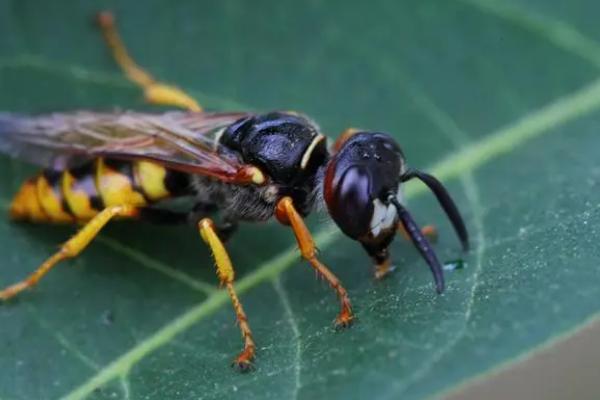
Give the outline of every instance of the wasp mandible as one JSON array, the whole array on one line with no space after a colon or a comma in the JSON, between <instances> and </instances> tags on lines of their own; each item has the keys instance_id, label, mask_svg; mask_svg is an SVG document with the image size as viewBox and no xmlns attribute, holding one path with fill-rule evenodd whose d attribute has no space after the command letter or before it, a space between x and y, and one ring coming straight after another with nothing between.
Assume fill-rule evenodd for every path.
<instances>
[{"instance_id":1,"label":"wasp mandible","mask_svg":"<svg viewBox=\"0 0 600 400\"><path fill-rule=\"evenodd\" d=\"M130 80L141 87L149 103L181 107L187 111L172 111L160 114L132 112L99 112L79 111L36 116L0 113L0 151L43 166L44 170L24 183L12 201L9 213L14 220L46 223L84 223L83 227L26 279L0 291L0 299L6 300L33 286L60 261L78 256L111 219L125 219L194 224L214 256L218 278L230 296L244 341L244 347L233 363L245 372L251 366L256 347L245 312L234 287L234 268L223 243L240 221L259 222L275 217L281 224L291 227L303 257L337 294L342 307L334 323L341 327L350 325L353 319L352 307L346 291L337 277L318 259L314 241L303 220L311 211L321 205L345 234L362 245L375 264L376 277L381 278L390 272L389 247L399 229L411 239L431 269L438 293L444 290L444 278L441 265L426 236L415 222L403 203L402 183L416 177L432 190L451 222L465 250L468 246L468 234L460 213L443 185L434 177L422 171L408 168L399 145L389 134L347 129L328 150L326 139L312 120L298 113L277 111L265 113L236 112L222 113L204 112L195 100L180 89L156 80L133 61L122 42L109 12L99 13L99 25L115 60ZM166 200L185 196L193 199L194 206L187 212L172 211L162 206ZM215 210L220 212L220 223L213 221Z\"/></svg>"}]
</instances>

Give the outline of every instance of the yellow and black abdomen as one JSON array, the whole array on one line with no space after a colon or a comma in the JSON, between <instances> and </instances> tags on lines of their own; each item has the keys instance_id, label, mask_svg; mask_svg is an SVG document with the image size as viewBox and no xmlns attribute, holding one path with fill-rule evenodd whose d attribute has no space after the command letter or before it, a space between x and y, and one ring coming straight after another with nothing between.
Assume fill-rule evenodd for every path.
<instances>
[{"instance_id":1,"label":"yellow and black abdomen","mask_svg":"<svg viewBox=\"0 0 600 400\"><path fill-rule=\"evenodd\" d=\"M185 194L188 187L187 175L170 170L156 163L148 161L127 161L98 158L76 168L61 170L44 170L41 174L26 181L13 199L10 210L12 219L36 222L66 223L83 222L91 219L104 208L117 205L128 205L143 207L165 199Z\"/></svg>"}]
</instances>

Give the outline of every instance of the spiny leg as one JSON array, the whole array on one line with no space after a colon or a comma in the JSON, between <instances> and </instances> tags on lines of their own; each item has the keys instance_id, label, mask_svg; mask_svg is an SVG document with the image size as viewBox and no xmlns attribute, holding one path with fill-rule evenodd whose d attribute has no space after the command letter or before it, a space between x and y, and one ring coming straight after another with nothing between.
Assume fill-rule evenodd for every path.
<instances>
[{"instance_id":1,"label":"spiny leg","mask_svg":"<svg viewBox=\"0 0 600 400\"><path fill-rule=\"evenodd\" d=\"M136 64L129 54L118 32L114 20L114 16L109 12L105 11L98 14L97 20L105 40L115 60L129 79L143 89L146 100L150 103L158 105L169 105L183 108L197 112L202 112L202 107L192 97L177 87L156 81L154 77Z\"/></svg>"},{"instance_id":2,"label":"spiny leg","mask_svg":"<svg viewBox=\"0 0 600 400\"><path fill-rule=\"evenodd\" d=\"M234 272L232 264L228 254L216 231L215 226L212 220L207 217L199 221L198 226L202 238L211 249L216 265L218 278L229 294L244 341L244 349L234 361L233 365L239 368L242 372L246 372L253 367L251 363L255 355L256 346L254 342L247 318L233 285L234 277Z\"/></svg>"},{"instance_id":3,"label":"spiny leg","mask_svg":"<svg viewBox=\"0 0 600 400\"><path fill-rule=\"evenodd\" d=\"M329 284L336 292L341 304L341 310L335 321L336 327L345 327L350 325L354 317L352 311L351 304L346 290L342 285L338 278L324 265L316 257L317 250L313 239L302 218L296 210L290 197L284 197L278 202L276 216L280 222L287 225L291 225L300 249L302 257L307 260L319 275L326 280Z\"/></svg>"},{"instance_id":4,"label":"spiny leg","mask_svg":"<svg viewBox=\"0 0 600 400\"><path fill-rule=\"evenodd\" d=\"M82 228L69 240L62 245L59 251L47 259L40 267L24 280L10 286L0 291L0 300L7 300L15 296L21 292L37 284L41 278L45 275L58 263L63 260L75 257L80 254L110 220L115 217L134 217L138 215L138 209L126 205L124 206L115 206L107 208L99 213Z\"/></svg>"}]
</instances>

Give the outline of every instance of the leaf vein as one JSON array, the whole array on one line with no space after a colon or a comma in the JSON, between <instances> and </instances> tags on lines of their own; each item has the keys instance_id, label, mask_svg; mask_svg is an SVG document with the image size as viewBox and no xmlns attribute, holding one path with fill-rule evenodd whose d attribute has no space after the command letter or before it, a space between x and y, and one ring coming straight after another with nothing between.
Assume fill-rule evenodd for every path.
<instances>
[{"instance_id":1,"label":"leaf vein","mask_svg":"<svg viewBox=\"0 0 600 400\"><path fill-rule=\"evenodd\" d=\"M279 297L287 317L288 322L293 333L296 344L294 367L294 388L292 397L294 400L298 399L300 390L302 386L301 379L301 370L302 348L300 331L295 319L295 315L291 306L287 292L281 281L280 276L278 276L272 280L272 284Z\"/></svg>"},{"instance_id":2,"label":"leaf vein","mask_svg":"<svg viewBox=\"0 0 600 400\"><path fill-rule=\"evenodd\" d=\"M59 343L61 347L67 351L86 366L95 371L99 371L100 367L96 362L86 355L84 354L75 346L60 332L56 329L49 326L49 325L32 306L29 306L29 311L38 323L42 329L46 331L51 336Z\"/></svg>"},{"instance_id":3,"label":"leaf vein","mask_svg":"<svg viewBox=\"0 0 600 400\"><path fill-rule=\"evenodd\" d=\"M183 272L176 269L154 259L144 253L110 238L103 236L98 236L96 240L116 252L120 253L133 260L139 264L147 268L158 272L176 281L184 284L192 289L205 294L210 295L218 291L213 285L200 281Z\"/></svg>"},{"instance_id":4,"label":"leaf vein","mask_svg":"<svg viewBox=\"0 0 600 400\"><path fill-rule=\"evenodd\" d=\"M464 3L477 8L481 11L504 19L530 31L547 40L554 45L575 55L591 63L597 67L600 67L600 44L582 33L567 23L561 20L535 14L519 6L500 1L488 0L459 0Z\"/></svg>"},{"instance_id":5,"label":"leaf vein","mask_svg":"<svg viewBox=\"0 0 600 400\"><path fill-rule=\"evenodd\" d=\"M124 88L134 88L135 86L127 80L123 75L88 69L79 65L66 65L53 62L44 57L30 54L21 54L8 58L0 59L0 69L23 68L29 68L39 70L69 79L81 82L91 83L107 87ZM214 107L216 107L233 110L252 110L252 108L237 101L217 96L211 95L195 90L185 90L195 98L200 98Z\"/></svg>"}]
</instances>

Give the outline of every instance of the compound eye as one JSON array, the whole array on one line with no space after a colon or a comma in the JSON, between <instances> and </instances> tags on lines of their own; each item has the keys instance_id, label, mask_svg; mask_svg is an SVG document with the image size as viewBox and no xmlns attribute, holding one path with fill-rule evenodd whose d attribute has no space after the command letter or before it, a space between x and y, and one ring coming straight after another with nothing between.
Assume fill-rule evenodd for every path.
<instances>
[{"instance_id":1,"label":"compound eye","mask_svg":"<svg viewBox=\"0 0 600 400\"><path fill-rule=\"evenodd\" d=\"M371 194L372 178L368 171L364 168L353 166L344 171L340 178L336 180L327 180L325 185L331 185L326 192L325 200L330 214L336 223L345 234L354 239L358 239L369 233L371 217L374 210L373 200Z\"/></svg>"}]
</instances>

